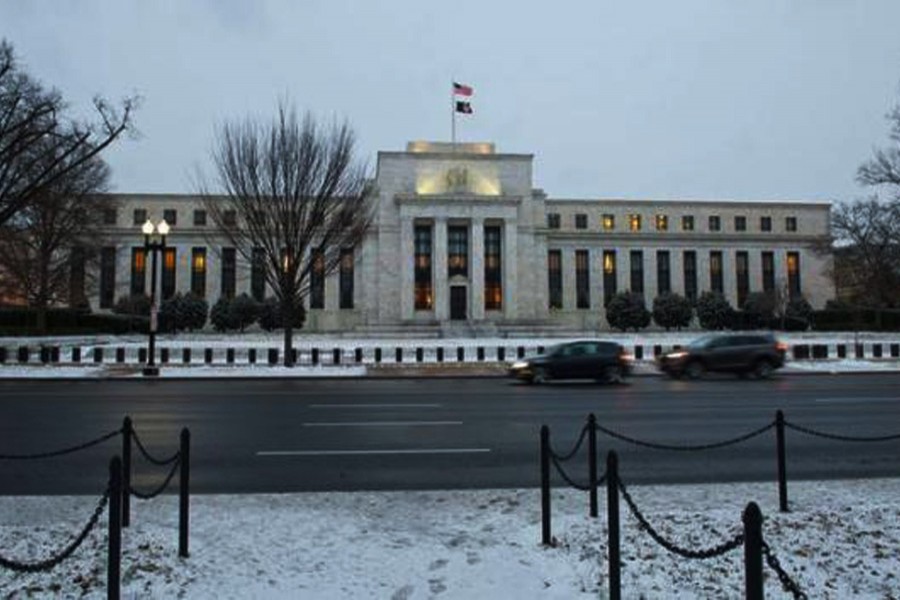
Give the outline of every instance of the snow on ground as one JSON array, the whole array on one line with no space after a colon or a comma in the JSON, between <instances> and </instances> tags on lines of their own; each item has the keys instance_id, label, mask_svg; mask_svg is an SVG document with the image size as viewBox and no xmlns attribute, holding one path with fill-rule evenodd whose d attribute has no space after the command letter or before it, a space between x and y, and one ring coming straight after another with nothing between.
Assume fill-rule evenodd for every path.
<instances>
[{"instance_id":1,"label":"snow on ground","mask_svg":"<svg viewBox=\"0 0 900 600\"><path fill-rule=\"evenodd\" d=\"M439 491L194 496L191 500L191 557L177 559L177 496L133 502L132 526L123 533L122 589L124 598L209 598L412 599L535 598L558 599L607 597L605 494L601 494L600 519L589 519L587 495L570 489L553 491L553 533L559 543L553 548L541 547L539 491L529 490ZM762 533L783 566L811 599L899 598L900 591L900 479L789 483L792 513L780 514L774 483L676 486L635 486L629 491L654 528L682 546L697 549L715 546L740 531L741 513L748 501L757 501L766 517ZM707 561L675 558L640 530L622 501L622 592L624 598L740 598L743 592L743 549ZM0 497L0 554L21 560L38 560L63 545L87 520L97 501L90 497ZM23 575L0 569L0 590L6 598L104 597L106 574L105 516L80 550L50 573ZM766 596L773 598L789 597L766 567Z\"/></svg>"}]
</instances>

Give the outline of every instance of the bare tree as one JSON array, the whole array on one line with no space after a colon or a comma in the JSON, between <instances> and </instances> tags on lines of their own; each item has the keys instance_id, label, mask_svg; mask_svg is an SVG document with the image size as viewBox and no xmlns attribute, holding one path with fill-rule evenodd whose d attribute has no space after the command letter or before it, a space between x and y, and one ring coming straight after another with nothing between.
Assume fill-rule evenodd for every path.
<instances>
[{"instance_id":1,"label":"bare tree","mask_svg":"<svg viewBox=\"0 0 900 600\"><path fill-rule=\"evenodd\" d=\"M91 261L102 242L101 230L105 210L115 208L115 202L111 197L100 193L107 190L109 167L96 155L86 159L82 156L91 152L89 148L83 148L59 161L56 153L66 152L63 148L55 147L39 153L45 161L59 162L65 170L65 175L55 178L52 184L42 186L29 195L29 201L0 227L0 290L6 297L19 297L37 311L37 327L40 332L46 330L46 312L50 306L62 303L72 297L70 288L73 252L87 262ZM75 167L69 169L69 163L78 163Z\"/></svg>"},{"instance_id":2,"label":"bare tree","mask_svg":"<svg viewBox=\"0 0 900 600\"><path fill-rule=\"evenodd\" d=\"M101 98L95 96L94 105L98 118L97 123L84 123L65 118L66 105L59 91L46 89L17 65L12 46L4 40L0 40L0 224L5 223L28 204L34 195L40 193L96 157L123 133L132 130L132 114L138 98L128 98L123 101L120 111Z\"/></svg>"},{"instance_id":3,"label":"bare tree","mask_svg":"<svg viewBox=\"0 0 900 600\"><path fill-rule=\"evenodd\" d=\"M889 137L894 145L884 149L874 149L874 157L862 164L857 171L857 180L862 184L868 186L877 186L886 185L892 187L896 198L900 198L900 106L896 106L887 116L891 126Z\"/></svg>"},{"instance_id":4,"label":"bare tree","mask_svg":"<svg viewBox=\"0 0 900 600\"><path fill-rule=\"evenodd\" d=\"M200 193L207 211L227 241L250 264L260 259L266 281L279 301L284 329L284 365L292 365L293 316L309 293L311 276L314 268L324 277L338 269L342 250L357 248L371 223L372 213L365 167L354 158L355 134L347 123L322 127L309 112L299 121L295 110L281 103L276 117L269 125L250 119L226 123L219 128L212 156L221 193L213 194L201 183Z\"/></svg>"}]
</instances>

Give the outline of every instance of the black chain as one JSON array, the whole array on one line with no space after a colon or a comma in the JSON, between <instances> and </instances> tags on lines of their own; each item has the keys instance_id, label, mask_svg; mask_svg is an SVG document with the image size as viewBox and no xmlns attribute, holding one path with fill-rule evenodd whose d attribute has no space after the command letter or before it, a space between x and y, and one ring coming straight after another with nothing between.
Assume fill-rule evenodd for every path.
<instances>
[{"instance_id":1,"label":"black chain","mask_svg":"<svg viewBox=\"0 0 900 600\"><path fill-rule=\"evenodd\" d=\"M850 442L877 442L895 440L900 439L900 434L895 434L883 436L863 437L848 436L822 432L798 425L785 421L785 426L796 431L810 435L834 440Z\"/></svg>"},{"instance_id":2,"label":"black chain","mask_svg":"<svg viewBox=\"0 0 900 600\"><path fill-rule=\"evenodd\" d=\"M144 493L137 490L132 486L129 491L132 495L145 500L151 499L161 494L169 485L180 465L180 460L177 460L172 466L167 476L160 486L159 486L151 492Z\"/></svg>"},{"instance_id":3,"label":"black chain","mask_svg":"<svg viewBox=\"0 0 900 600\"><path fill-rule=\"evenodd\" d=\"M555 452L551 446L550 450L550 455L562 461L566 461L573 457L577 453L581 446L585 438L588 431L588 426L586 425L582 428L581 433L579 438L570 452L564 455L560 455Z\"/></svg>"},{"instance_id":4,"label":"black chain","mask_svg":"<svg viewBox=\"0 0 900 600\"><path fill-rule=\"evenodd\" d=\"M662 450L687 451L699 451L720 448L740 443L762 434L775 426L774 422L741 436L725 441L699 445L672 445L647 442L621 434L606 428L598 424L597 428L608 435L626 442L645 447Z\"/></svg>"},{"instance_id":5,"label":"black chain","mask_svg":"<svg viewBox=\"0 0 900 600\"><path fill-rule=\"evenodd\" d=\"M801 590L799 586L781 566L778 560L767 543L763 540L762 547L763 553L768 564L776 573L781 583L784 590L792 594L793 597L798 600L807 600L808 596Z\"/></svg>"},{"instance_id":6,"label":"black chain","mask_svg":"<svg viewBox=\"0 0 900 600\"><path fill-rule=\"evenodd\" d=\"M711 548L699 550L692 550L680 547L666 539L653 528L637 507L621 480L618 480L618 486L631 512L638 521L641 529L645 531L659 544L672 553L690 559L705 559L723 555L741 546L744 541L743 533L735 534L731 539Z\"/></svg>"},{"instance_id":7,"label":"black chain","mask_svg":"<svg viewBox=\"0 0 900 600\"><path fill-rule=\"evenodd\" d=\"M40 459L59 456L82 450L104 442L122 433L122 428L113 431L98 438L79 445L59 450L47 452L30 454L0 454L0 460L23 460Z\"/></svg>"},{"instance_id":8,"label":"black chain","mask_svg":"<svg viewBox=\"0 0 900 600\"><path fill-rule=\"evenodd\" d=\"M581 491L590 491L590 484L585 484L583 485L576 482L566 473L561 464L555 455L551 454L551 459L558 472L565 481L572 487ZM605 474L597 480L597 487L598 487L604 484L606 480L606 476Z\"/></svg>"},{"instance_id":9,"label":"black chain","mask_svg":"<svg viewBox=\"0 0 900 600\"><path fill-rule=\"evenodd\" d=\"M15 571L32 573L45 571L49 571L66 559L81 545L96 525L108 502L111 488L107 487L105 491L87 524L73 541L58 554L47 559L30 563L20 562L0 556L0 567Z\"/></svg>"},{"instance_id":10,"label":"black chain","mask_svg":"<svg viewBox=\"0 0 900 600\"><path fill-rule=\"evenodd\" d=\"M146 449L142 443L137 433L133 431L132 435L137 447L146 460L151 463L158 466L166 466L178 460L180 451L176 451L174 455L167 459L158 459L152 456Z\"/></svg>"}]
</instances>

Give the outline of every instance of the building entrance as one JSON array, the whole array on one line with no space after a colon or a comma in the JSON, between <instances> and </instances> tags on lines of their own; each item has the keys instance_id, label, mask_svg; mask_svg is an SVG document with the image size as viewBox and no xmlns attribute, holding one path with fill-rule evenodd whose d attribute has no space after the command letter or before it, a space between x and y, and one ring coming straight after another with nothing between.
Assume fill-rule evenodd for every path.
<instances>
[{"instance_id":1,"label":"building entrance","mask_svg":"<svg viewBox=\"0 0 900 600\"><path fill-rule=\"evenodd\" d=\"M450 320L467 320L467 290L466 286L450 286Z\"/></svg>"}]
</instances>

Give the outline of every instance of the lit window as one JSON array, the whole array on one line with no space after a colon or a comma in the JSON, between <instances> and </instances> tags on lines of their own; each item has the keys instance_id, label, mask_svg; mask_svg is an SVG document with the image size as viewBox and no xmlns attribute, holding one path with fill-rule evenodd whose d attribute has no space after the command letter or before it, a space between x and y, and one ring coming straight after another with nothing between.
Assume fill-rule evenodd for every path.
<instances>
[{"instance_id":1,"label":"lit window","mask_svg":"<svg viewBox=\"0 0 900 600\"><path fill-rule=\"evenodd\" d=\"M615 252L604 252L603 257L604 264L603 267L605 273L610 274L615 273Z\"/></svg>"},{"instance_id":2,"label":"lit window","mask_svg":"<svg viewBox=\"0 0 900 600\"><path fill-rule=\"evenodd\" d=\"M694 217L691 215L683 215L682 218L682 231L694 231Z\"/></svg>"},{"instance_id":3,"label":"lit window","mask_svg":"<svg viewBox=\"0 0 900 600\"><path fill-rule=\"evenodd\" d=\"M629 217L629 226L631 231L641 231L641 216L637 214L630 214Z\"/></svg>"},{"instance_id":4,"label":"lit window","mask_svg":"<svg viewBox=\"0 0 900 600\"><path fill-rule=\"evenodd\" d=\"M610 214L604 214L602 218L602 224L604 230L615 230L615 219L614 215Z\"/></svg>"},{"instance_id":5,"label":"lit window","mask_svg":"<svg viewBox=\"0 0 900 600\"><path fill-rule=\"evenodd\" d=\"M658 214L660 215L656 215L656 227L657 231L668 231L668 219L667 215Z\"/></svg>"}]
</instances>

